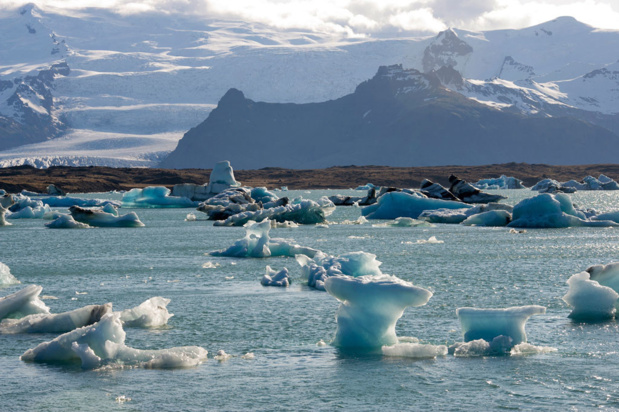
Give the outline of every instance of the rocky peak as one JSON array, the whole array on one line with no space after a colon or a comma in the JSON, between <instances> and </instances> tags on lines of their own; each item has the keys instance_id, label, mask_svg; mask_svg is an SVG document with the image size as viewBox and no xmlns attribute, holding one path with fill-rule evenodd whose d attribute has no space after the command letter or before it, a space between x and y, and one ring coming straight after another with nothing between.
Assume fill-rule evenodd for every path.
<instances>
[{"instance_id":1,"label":"rocky peak","mask_svg":"<svg viewBox=\"0 0 619 412\"><path fill-rule=\"evenodd\" d=\"M423 71L426 73L436 70L443 66L454 67L458 65L458 59L466 56L473 52L473 48L467 43L459 38L456 32L451 29L448 29L439 33L429 46L424 50L424 54L422 62L423 66Z\"/></svg>"}]
</instances>

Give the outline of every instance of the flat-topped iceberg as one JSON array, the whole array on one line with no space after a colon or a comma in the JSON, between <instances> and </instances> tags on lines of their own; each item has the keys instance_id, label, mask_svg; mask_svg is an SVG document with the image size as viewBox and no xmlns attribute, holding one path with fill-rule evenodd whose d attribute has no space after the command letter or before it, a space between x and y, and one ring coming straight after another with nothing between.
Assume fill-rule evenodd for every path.
<instances>
[{"instance_id":1,"label":"flat-topped iceberg","mask_svg":"<svg viewBox=\"0 0 619 412\"><path fill-rule=\"evenodd\" d=\"M1 262L0 263L0 287L4 287L13 285L18 284L21 282L11 274L10 269L7 265Z\"/></svg>"},{"instance_id":2,"label":"flat-topped iceberg","mask_svg":"<svg viewBox=\"0 0 619 412\"><path fill-rule=\"evenodd\" d=\"M152 186L141 189L137 188L132 189L124 194L122 200L123 207L140 208L185 208L197 206L197 203L186 197L174 196L170 196L171 190L163 186Z\"/></svg>"},{"instance_id":3,"label":"flat-topped iceberg","mask_svg":"<svg viewBox=\"0 0 619 412\"><path fill-rule=\"evenodd\" d=\"M525 330L525 324L530 317L537 314L543 314L547 311L545 307L536 305L527 305L529 306L514 307L499 309L487 309L466 307L457 309L456 313L460 321L465 342L468 342L482 339L487 342L491 342L496 338L503 336L509 339L507 346L513 346L527 341L527 336Z\"/></svg>"},{"instance_id":4,"label":"flat-topped iceberg","mask_svg":"<svg viewBox=\"0 0 619 412\"><path fill-rule=\"evenodd\" d=\"M593 321L612 319L615 315L616 310L615 305L619 296L613 289L607 286L603 286L595 280L590 279L590 273L585 271L571 276L567 282L569 289L563 300L572 307L572 312L567 316L576 320L595 320Z\"/></svg>"},{"instance_id":5,"label":"flat-topped iceberg","mask_svg":"<svg viewBox=\"0 0 619 412\"><path fill-rule=\"evenodd\" d=\"M91 305L87 306L67 312L55 314L32 314L19 319L5 319L0 322L0 333L8 334L27 333L66 333L78 328L93 324L101 320L104 315L112 312L112 304L108 303L103 305Z\"/></svg>"},{"instance_id":6,"label":"flat-topped iceberg","mask_svg":"<svg viewBox=\"0 0 619 412\"><path fill-rule=\"evenodd\" d=\"M482 179L471 185L481 190L511 189L524 189L525 187L522 181L514 177L510 177L502 175L498 178L492 178Z\"/></svg>"},{"instance_id":7,"label":"flat-topped iceberg","mask_svg":"<svg viewBox=\"0 0 619 412\"><path fill-rule=\"evenodd\" d=\"M340 276L344 275L353 277L383 275L379 267L383 263L375 259L376 255L369 253L359 251L347 253L339 256L331 256L321 252L316 253L315 256L301 255L295 256L297 261L301 267L303 275L307 278L308 286L312 287L319 290L325 290L325 283L326 279L332 276Z\"/></svg>"},{"instance_id":8,"label":"flat-topped iceberg","mask_svg":"<svg viewBox=\"0 0 619 412\"><path fill-rule=\"evenodd\" d=\"M87 209L76 206L72 206L69 210L75 221L96 227L143 227L144 225L134 211L124 215L119 216L96 209Z\"/></svg>"},{"instance_id":9,"label":"flat-topped iceberg","mask_svg":"<svg viewBox=\"0 0 619 412\"><path fill-rule=\"evenodd\" d=\"M556 194L545 193L521 201L513 207L512 220L508 226L512 227L529 228L560 228L586 226L589 227L603 227L618 226L615 222L588 219L584 213L575 209L569 197L565 194L560 193Z\"/></svg>"},{"instance_id":10,"label":"flat-topped iceberg","mask_svg":"<svg viewBox=\"0 0 619 412\"><path fill-rule=\"evenodd\" d=\"M312 248L299 246L286 239L274 238L270 238L269 233L271 229L271 224L268 219L261 222L252 222L245 225L246 233L245 237L235 242L235 244L224 250L216 251L209 253L213 256L244 257L261 258L275 256L286 256L291 257L300 254L306 255L311 257L315 256L318 250Z\"/></svg>"},{"instance_id":11,"label":"flat-topped iceberg","mask_svg":"<svg viewBox=\"0 0 619 412\"><path fill-rule=\"evenodd\" d=\"M19 291L4 297L0 299L0 319L11 318L20 318L32 314L38 314L40 313L47 314L51 313L49 309L39 297L42 290L42 286L34 285L29 285Z\"/></svg>"},{"instance_id":12,"label":"flat-topped iceberg","mask_svg":"<svg viewBox=\"0 0 619 412\"><path fill-rule=\"evenodd\" d=\"M336 314L337 326L336 334L332 344L340 348L351 349L370 350L397 344L398 340L395 330L396 322L402 315L406 307L425 305L433 294L429 291L393 276L383 274L357 277L345 276L335 276L327 278L325 282L325 290L341 302Z\"/></svg>"},{"instance_id":13,"label":"flat-topped iceberg","mask_svg":"<svg viewBox=\"0 0 619 412\"><path fill-rule=\"evenodd\" d=\"M369 219L395 219L399 217L407 217L417 219L425 210L446 209L467 209L473 207L460 202L449 201L437 199L431 199L420 193L394 192L389 192L379 197L377 203L362 209L362 215Z\"/></svg>"},{"instance_id":14,"label":"flat-topped iceberg","mask_svg":"<svg viewBox=\"0 0 619 412\"><path fill-rule=\"evenodd\" d=\"M126 334L122 327L119 313L106 314L97 324L77 329L59 336L51 341L44 342L33 348L28 350L19 358L24 361L31 362L66 364L80 363L83 369L94 369L102 367L114 367L135 366L149 368L183 368L196 366L207 359L207 351L203 348L196 346L179 347L167 349L151 350L140 350L125 345Z\"/></svg>"},{"instance_id":15,"label":"flat-topped iceberg","mask_svg":"<svg viewBox=\"0 0 619 412\"><path fill-rule=\"evenodd\" d=\"M266 266L266 272L261 281L261 285L266 286L288 287L291 283L289 273L287 268L284 268L278 272L274 270L269 266Z\"/></svg>"},{"instance_id":16,"label":"flat-topped iceberg","mask_svg":"<svg viewBox=\"0 0 619 412\"><path fill-rule=\"evenodd\" d=\"M120 312L120 319L123 323L123 325L128 327L149 328L154 328L166 325L169 319L174 315L169 313L166 306L170 303L170 299L159 297L153 297L141 303L139 306L129 309Z\"/></svg>"}]
</instances>

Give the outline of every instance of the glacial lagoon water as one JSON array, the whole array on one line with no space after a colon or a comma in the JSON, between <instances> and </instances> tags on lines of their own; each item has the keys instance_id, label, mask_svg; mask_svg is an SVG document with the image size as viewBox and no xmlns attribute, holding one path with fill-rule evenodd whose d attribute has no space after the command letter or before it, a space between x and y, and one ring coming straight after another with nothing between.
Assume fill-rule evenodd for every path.
<instances>
[{"instance_id":1,"label":"glacial lagoon water","mask_svg":"<svg viewBox=\"0 0 619 412\"><path fill-rule=\"evenodd\" d=\"M619 324L615 321L587 324L568 320L570 309L560 298L567 292L566 279L592 265L619 261L619 230L598 228L543 229L514 234L507 229L440 225L430 228L372 227L372 223L361 225L330 224L328 229L308 225L292 229L273 229L270 236L287 238L334 255L360 250L376 254L383 272L403 278L435 293L426 306L406 309L396 328L398 336L416 337L425 343L450 345L463 339L455 309L467 306L491 308L539 304L548 308L546 314L531 317L526 328L530 344L557 348L556 352L534 355L462 358L450 355L429 360L353 354L316 343L333 339L336 328L334 316L339 303L329 294L306 287L294 258L240 259L208 256L204 253L225 248L244 236L244 228L213 227L209 221L184 221L191 209L134 209L146 227L57 230L45 229L43 220L18 220L0 230L0 259L23 284L0 290L1 297L28 284L42 284L46 303L54 313L112 301L116 310L131 308L155 295L172 299L168 308L174 315L165 329L127 329L127 345L144 350L196 344L209 350L209 360L196 368L177 370L128 369L83 371L79 366L34 364L20 361L19 355L55 334L0 335L0 411L113 410L134 411L189 410L493 410L562 410L619 409ZM575 203L603 211L619 209L619 192L580 192L571 196ZM287 267L293 277L290 288L263 287L260 283L267 264L276 270ZM338 207L329 221L356 220L360 215L360 208ZM311 198L348 191L292 191L281 194ZM534 192L509 190L507 203L513 204ZM234 356L222 363L212 357L221 349ZM433 236L444 243L417 243ZM90 197L121 198L113 194L89 194ZM254 352L254 359L242 359L247 352Z\"/></svg>"}]
</instances>

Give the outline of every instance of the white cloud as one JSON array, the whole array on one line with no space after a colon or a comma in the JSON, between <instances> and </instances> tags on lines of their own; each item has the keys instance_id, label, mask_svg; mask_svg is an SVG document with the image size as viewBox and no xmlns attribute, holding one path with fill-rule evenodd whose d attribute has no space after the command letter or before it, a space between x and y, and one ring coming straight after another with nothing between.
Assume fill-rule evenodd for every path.
<instances>
[{"instance_id":1,"label":"white cloud","mask_svg":"<svg viewBox=\"0 0 619 412\"><path fill-rule=\"evenodd\" d=\"M135 0L128 3L122 0L33 0L41 8L51 7L75 9L91 7L108 8L120 13L127 14L157 11L167 13L197 13L209 18L222 18L261 23L283 29L296 28L348 36L389 34L400 31L413 32L437 32L451 26L472 30L483 30L524 27L550 20L560 16L571 16L595 27L619 30L619 1L615 0L393 0ZM0 0L0 9L13 8L25 4L25 0Z\"/></svg>"}]
</instances>

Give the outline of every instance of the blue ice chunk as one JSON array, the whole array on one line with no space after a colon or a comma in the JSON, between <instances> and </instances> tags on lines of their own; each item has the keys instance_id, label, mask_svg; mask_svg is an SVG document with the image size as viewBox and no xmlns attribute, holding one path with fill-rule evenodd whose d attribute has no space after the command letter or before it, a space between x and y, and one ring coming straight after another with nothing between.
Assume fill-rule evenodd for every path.
<instances>
[{"instance_id":1,"label":"blue ice chunk","mask_svg":"<svg viewBox=\"0 0 619 412\"><path fill-rule=\"evenodd\" d=\"M383 275L379 267L383 263L375 259L376 255L360 251L347 253L339 256L331 256L319 251L315 256L308 257L307 255L294 256L301 267L303 275L307 278L308 286L312 287L319 290L325 290L325 283L326 279L332 276L344 275L354 277Z\"/></svg>"},{"instance_id":2,"label":"blue ice chunk","mask_svg":"<svg viewBox=\"0 0 619 412\"><path fill-rule=\"evenodd\" d=\"M512 217L510 213L504 210L492 210L490 211L484 212L477 214L471 216L462 222L462 225L471 226L500 227L506 226L510 222Z\"/></svg>"},{"instance_id":3,"label":"blue ice chunk","mask_svg":"<svg viewBox=\"0 0 619 412\"><path fill-rule=\"evenodd\" d=\"M65 196L62 197L58 196L52 196L50 197L41 198L41 202L50 206L51 207L69 207L73 206L88 207L102 207L108 205L112 205L120 208L120 202L115 201L111 200L101 199L87 199Z\"/></svg>"},{"instance_id":4,"label":"blue ice chunk","mask_svg":"<svg viewBox=\"0 0 619 412\"><path fill-rule=\"evenodd\" d=\"M260 202L264 204L278 200L279 197L273 193L269 191L264 187L256 187L251 189L251 196L256 202Z\"/></svg>"},{"instance_id":5,"label":"blue ice chunk","mask_svg":"<svg viewBox=\"0 0 619 412\"><path fill-rule=\"evenodd\" d=\"M122 202L123 207L142 208L180 208L195 207L199 204L185 197L170 196L171 190L163 186L153 186L142 189L136 188L131 190L123 195Z\"/></svg>"},{"instance_id":6,"label":"blue ice chunk","mask_svg":"<svg viewBox=\"0 0 619 412\"><path fill-rule=\"evenodd\" d=\"M417 219L424 210L445 209L467 209L473 206L458 202L441 200L428 198L419 193L389 192L379 197L377 203L363 208L362 215L369 219L394 219L400 217L408 217Z\"/></svg>"},{"instance_id":7,"label":"blue ice chunk","mask_svg":"<svg viewBox=\"0 0 619 412\"><path fill-rule=\"evenodd\" d=\"M264 286L268 286L289 287L291 282L288 269L284 268L278 272L274 270L269 266L267 265L265 274L261 280L261 284Z\"/></svg>"},{"instance_id":8,"label":"blue ice chunk","mask_svg":"<svg viewBox=\"0 0 619 412\"><path fill-rule=\"evenodd\" d=\"M346 276L337 276L329 277L325 282L326 291L341 302L336 314L337 326L336 334L332 343L335 347L350 349L370 350L399 343L394 327L407 306L424 306L432 296L431 292L394 276L382 274L383 275L354 277Z\"/></svg>"},{"instance_id":9,"label":"blue ice chunk","mask_svg":"<svg viewBox=\"0 0 619 412\"><path fill-rule=\"evenodd\" d=\"M502 175L498 178L494 178L482 179L477 182L472 184L475 187L481 190L500 189L524 189L525 187L522 183L522 181L514 177L510 177Z\"/></svg>"}]
</instances>

